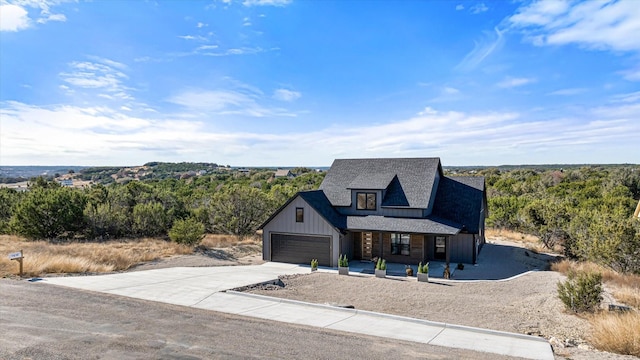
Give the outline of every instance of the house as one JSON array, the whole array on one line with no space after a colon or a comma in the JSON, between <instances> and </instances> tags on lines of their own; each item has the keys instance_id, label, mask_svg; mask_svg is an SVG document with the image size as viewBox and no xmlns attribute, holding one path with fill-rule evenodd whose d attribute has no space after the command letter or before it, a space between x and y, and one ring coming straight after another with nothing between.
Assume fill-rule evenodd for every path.
<instances>
[{"instance_id":1,"label":"house","mask_svg":"<svg viewBox=\"0 0 640 360\"><path fill-rule=\"evenodd\" d=\"M476 263L479 252L485 241L484 235L487 204L484 178L444 176L439 158L390 158L386 159L338 159L334 161L318 190L296 193L260 227L263 231L263 260L294 263L308 263L314 257L321 265L336 267L340 254L346 254L349 259L369 260L379 256L390 262L416 264L421 261L438 260L457 263Z\"/></svg>"},{"instance_id":2,"label":"house","mask_svg":"<svg viewBox=\"0 0 640 360\"><path fill-rule=\"evenodd\" d=\"M279 169L275 172L274 177L277 178L292 178L296 176L289 170L285 169L284 169Z\"/></svg>"}]
</instances>

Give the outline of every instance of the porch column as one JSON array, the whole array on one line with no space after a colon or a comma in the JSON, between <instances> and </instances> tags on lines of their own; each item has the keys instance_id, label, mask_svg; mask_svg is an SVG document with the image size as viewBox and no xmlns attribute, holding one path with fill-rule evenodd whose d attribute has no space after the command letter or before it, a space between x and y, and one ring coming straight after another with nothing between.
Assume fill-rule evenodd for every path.
<instances>
[{"instance_id":1,"label":"porch column","mask_svg":"<svg viewBox=\"0 0 640 360\"><path fill-rule=\"evenodd\" d=\"M382 232L378 232L379 241L380 247L380 258L384 259L384 248Z\"/></svg>"},{"instance_id":2,"label":"porch column","mask_svg":"<svg viewBox=\"0 0 640 360\"><path fill-rule=\"evenodd\" d=\"M446 260L446 264L449 265L450 263L450 236L446 236L445 239L445 246Z\"/></svg>"}]
</instances>

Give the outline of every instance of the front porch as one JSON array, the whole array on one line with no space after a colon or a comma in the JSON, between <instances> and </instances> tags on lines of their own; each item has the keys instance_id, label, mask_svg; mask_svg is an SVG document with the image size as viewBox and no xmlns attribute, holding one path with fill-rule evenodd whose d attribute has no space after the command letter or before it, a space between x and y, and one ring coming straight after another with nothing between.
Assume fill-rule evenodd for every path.
<instances>
[{"instance_id":1,"label":"front porch","mask_svg":"<svg viewBox=\"0 0 640 360\"><path fill-rule=\"evenodd\" d=\"M391 263L387 262L387 276L403 277L407 277L406 272L406 267L411 267L413 270L413 277L415 277L417 273L417 264L411 264ZM349 263L349 269L350 273L374 274L375 263L371 261L357 260L351 260ZM440 261L429 261L429 276L435 278L445 278L443 277L446 262ZM456 269L456 264L450 264L450 274L452 277Z\"/></svg>"},{"instance_id":2,"label":"front porch","mask_svg":"<svg viewBox=\"0 0 640 360\"><path fill-rule=\"evenodd\" d=\"M447 263L456 262L471 263L475 262L473 234L470 239L459 235L426 234L365 231L354 231L349 233L342 240L342 253L348 254L349 259L366 262L379 258L385 259L389 263L411 265L415 267L420 262L438 262Z\"/></svg>"}]
</instances>

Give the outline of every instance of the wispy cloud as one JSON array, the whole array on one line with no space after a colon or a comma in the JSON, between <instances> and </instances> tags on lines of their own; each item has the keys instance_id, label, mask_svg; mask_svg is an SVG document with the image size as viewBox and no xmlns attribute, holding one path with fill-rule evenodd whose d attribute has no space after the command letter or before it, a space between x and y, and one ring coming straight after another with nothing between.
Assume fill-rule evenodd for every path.
<instances>
[{"instance_id":1,"label":"wispy cloud","mask_svg":"<svg viewBox=\"0 0 640 360\"><path fill-rule=\"evenodd\" d=\"M293 1L291 0L244 0L242 3L243 5L248 7L253 6L279 6L279 7L288 5Z\"/></svg>"},{"instance_id":2,"label":"wispy cloud","mask_svg":"<svg viewBox=\"0 0 640 360\"><path fill-rule=\"evenodd\" d=\"M640 65L638 65L638 67L622 71L620 73L623 77L625 79L629 81L640 81Z\"/></svg>"},{"instance_id":3,"label":"wispy cloud","mask_svg":"<svg viewBox=\"0 0 640 360\"><path fill-rule=\"evenodd\" d=\"M203 36L199 35L181 35L177 37L186 40L193 41L197 41L204 42L209 41L209 39Z\"/></svg>"},{"instance_id":4,"label":"wispy cloud","mask_svg":"<svg viewBox=\"0 0 640 360\"><path fill-rule=\"evenodd\" d=\"M473 6L469 9L471 13L476 14L477 14L488 11L490 9L483 3L479 3Z\"/></svg>"},{"instance_id":5,"label":"wispy cloud","mask_svg":"<svg viewBox=\"0 0 640 360\"><path fill-rule=\"evenodd\" d=\"M537 1L520 8L517 13L507 20L514 28L522 30L526 37L537 46L575 44L589 49L623 51L640 51L640 18L640 13L638 5L635 1L620 1L607 0L603 1L572 2L568 1Z\"/></svg>"},{"instance_id":6,"label":"wispy cloud","mask_svg":"<svg viewBox=\"0 0 640 360\"><path fill-rule=\"evenodd\" d=\"M464 10L464 8L465 8L463 4L458 4L457 6L456 4L455 10L458 11Z\"/></svg>"},{"instance_id":7,"label":"wispy cloud","mask_svg":"<svg viewBox=\"0 0 640 360\"><path fill-rule=\"evenodd\" d=\"M555 95L568 96L580 94L587 92L589 90L586 88L567 88L565 89L561 89L548 93L548 95Z\"/></svg>"},{"instance_id":8,"label":"wispy cloud","mask_svg":"<svg viewBox=\"0 0 640 360\"><path fill-rule=\"evenodd\" d=\"M515 87L524 86L524 85L537 82L537 79L533 78L513 77L507 77L507 78L497 84L498 87L505 88L511 88Z\"/></svg>"},{"instance_id":9,"label":"wispy cloud","mask_svg":"<svg viewBox=\"0 0 640 360\"><path fill-rule=\"evenodd\" d=\"M273 98L277 100L288 102L291 102L296 100L301 97L301 93L299 92L294 91L285 89L278 89L274 91Z\"/></svg>"},{"instance_id":10,"label":"wispy cloud","mask_svg":"<svg viewBox=\"0 0 640 360\"><path fill-rule=\"evenodd\" d=\"M448 158L450 162L483 163L487 153L496 154L502 163L527 161L529 154L552 154L561 162L605 162L611 154L585 155L583 146L593 147L614 141L617 151L630 154L627 158L616 157L617 161L630 161L634 158L631 149L637 148L637 135L640 131L640 104L634 94L624 94L625 103L586 109L581 119L563 118L541 118L518 112L472 112L444 111L428 108L411 118L378 124L328 126L315 131L297 132L279 128L269 131L211 129L206 126L208 120L222 111L257 99L248 94L225 91L191 91L192 96L183 96L181 101L187 105L211 104L217 111L196 112L186 120L166 114L143 117L132 116L130 111L121 108L64 106L37 106L16 102L0 103L0 114L3 120L3 130L0 134L3 158L18 163L23 159L41 158L42 163L55 163L60 157L79 164L94 165L104 163L136 164L159 158L169 161L198 161L202 159L219 159L240 165L271 165L284 162L305 165L329 164L333 158L345 156L361 157L424 156L424 152ZM74 139L72 147L59 139ZM260 163L256 163L254 153L261 153ZM351 144L363 144L355 149ZM33 131L23 132L25 126Z\"/></svg>"},{"instance_id":11,"label":"wispy cloud","mask_svg":"<svg viewBox=\"0 0 640 360\"><path fill-rule=\"evenodd\" d=\"M455 67L456 70L467 71L475 69L478 65L495 51L501 48L504 43L503 32L496 27L493 32L485 32L481 40L476 42L473 50L467 54L463 60Z\"/></svg>"},{"instance_id":12,"label":"wispy cloud","mask_svg":"<svg viewBox=\"0 0 640 360\"><path fill-rule=\"evenodd\" d=\"M191 111L213 113L221 115L240 115L252 117L290 117L297 116L297 114L280 107L274 106L269 103L269 98L265 96L261 90L252 86L242 83L234 79L229 78L223 80L226 86L215 89L186 89L181 91L167 99L170 102L181 106ZM278 89L274 94L273 98L282 101L290 102L295 100L301 96L300 93L283 89Z\"/></svg>"},{"instance_id":13,"label":"wispy cloud","mask_svg":"<svg viewBox=\"0 0 640 360\"><path fill-rule=\"evenodd\" d=\"M91 90L96 91L94 95L107 100L129 101L135 99L130 93L131 88L125 85L125 81L128 80L128 76L125 72L128 68L125 64L105 58L93 56L88 56L87 58L94 61L75 61L68 64L69 71L61 72L59 75L65 84L58 87L68 94L76 93L80 88L85 92Z\"/></svg>"}]
</instances>

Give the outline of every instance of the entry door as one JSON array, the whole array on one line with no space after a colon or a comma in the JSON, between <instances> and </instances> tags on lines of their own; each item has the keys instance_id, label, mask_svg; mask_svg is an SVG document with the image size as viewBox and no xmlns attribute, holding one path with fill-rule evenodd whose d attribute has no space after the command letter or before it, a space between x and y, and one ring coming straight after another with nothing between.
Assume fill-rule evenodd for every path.
<instances>
[{"instance_id":1,"label":"entry door","mask_svg":"<svg viewBox=\"0 0 640 360\"><path fill-rule=\"evenodd\" d=\"M373 246L372 241L372 237L373 237L371 232L363 232L362 235L362 259L365 260L370 260L372 257L372 248Z\"/></svg>"},{"instance_id":2,"label":"entry door","mask_svg":"<svg viewBox=\"0 0 640 360\"><path fill-rule=\"evenodd\" d=\"M444 236L437 236L436 235L434 245L435 243L434 256L435 259L444 260L446 259L446 241Z\"/></svg>"}]
</instances>

